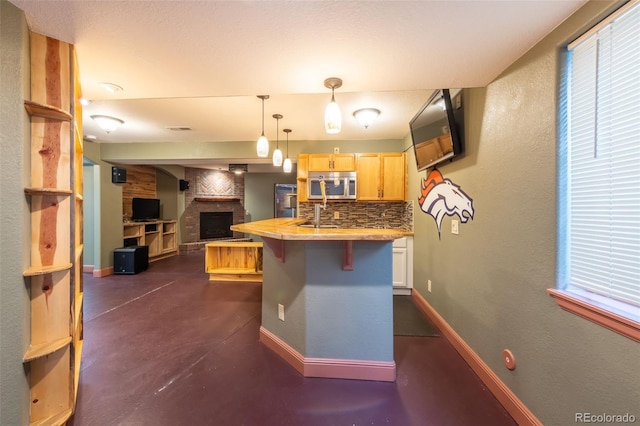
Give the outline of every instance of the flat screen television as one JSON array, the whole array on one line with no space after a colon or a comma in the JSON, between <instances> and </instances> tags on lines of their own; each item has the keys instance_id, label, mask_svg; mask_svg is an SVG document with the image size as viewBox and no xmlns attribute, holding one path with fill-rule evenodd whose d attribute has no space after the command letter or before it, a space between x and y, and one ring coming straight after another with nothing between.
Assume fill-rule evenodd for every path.
<instances>
[{"instance_id":1,"label":"flat screen television","mask_svg":"<svg viewBox=\"0 0 640 426\"><path fill-rule=\"evenodd\" d=\"M463 152L464 144L464 107L462 95L462 89L439 89L434 91L431 96L409 123L412 140L418 171L428 169L446 161L450 161Z\"/></svg>"},{"instance_id":2,"label":"flat screen television","mask_svg":"<svg viewBox=\"0 0 640 426\"><path fill-rule=\"evenodd\" d=\"M160 219L160 199L142 198L132 198L132 221L145 221L156 220Z\"/></svg>"}]
</instances>

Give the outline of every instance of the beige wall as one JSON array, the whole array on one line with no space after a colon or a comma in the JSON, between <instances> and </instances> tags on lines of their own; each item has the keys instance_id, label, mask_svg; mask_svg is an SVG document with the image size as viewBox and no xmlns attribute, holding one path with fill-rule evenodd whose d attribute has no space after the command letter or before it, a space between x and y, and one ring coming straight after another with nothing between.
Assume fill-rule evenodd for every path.
<instances>
[{"instance_id":1,"label":"beige wall","mask_svg":"<svg viewBox=\"0 0 640 426\"><path fill-rule=\"evenodd\" d=\"M560 309L544 290L555 285L556 251L556 99L559 62L557 47L595 21L611 2L591 1L486 88L467 90L466 156L440 169L474 199L475 219L460 226L460 235L449 234L450 218L445 218L442 237L439 241L434 220L415 207L415 286L518 397L547 425L573 424L575 412L623 414L627 411L640 417L638 402L640 398L640 345ZM21 358L26 347L28 299L22 277L28 257L26 236L28 209L22 189L28 181L28 165L23 164L29 130L22 102L28 92L27 27L23 14L5 0L0 0L1 14L0 41L2 60L1 135L2 165L0 248L0 302L1 424L24 424L28 418L28 389ZM101 247L119 247L122 242L121 190L111 183L111 165L107 162L143 154L143 144L105 148L102 157L98 145L86 143L84 153L96 163L99 194L94 194L102 209L95 215L102 220L95 236ZM389 151L403 150L402 142L369 141L339 142L342 152ZM411 198L416 201L423 172L416 173L410 153L408 160ZM169 146L163 157L198 157L200 147L193 145L186 149ZM519 367L511 373L502 364L499 357L504 347L513 350ZM95 267L111 265L111 251L102 252ZM307 143L304 152L326 151L326 144ZM215 152L206 144L205 155L229 154L226 145ZM290 157L295 157L303 148L290 141ZM246 157L254 157L253 143L246 143ZM426 291L426 279L434 281L431 294Z\"/></svg>"},{"instance_id":2,"label":"beige wall","mask_svg":"<svg viewBox=\"0 0 640 426\"><path fill-rule=\"evenodd\" d=\"M107 269L113 265L113 249L123 246L123 233L122 218L123 214L122 197L122 185L111 183L112 175L112 164L102 161L100 157L100 144L84 142L84 155L94 163L94 190L93 199L95 203L94 221L96 229L94 233L95 243L94 268L98 271ZM85 191L90 190L86 186Z\"/></svg>"},{"instance_id":3,"label":"beige wall","mask_svg":"<svg viewBox=\"0 0 640 426\"><path fill-rule=\"evenodd\" d=\"M29 298L22 272L28 268L30 255L29 208L24 192L24 187L30 186L29 152L30 148L30 121L22 102L29 97L29 36L27 24L22 12L7 1L0 0L0 133L0 170L2 178L0 184L0 380L0 425L16 425L29 424L29 388L22 359L29 344Z\"/></svg>"},{"instance_id":4,"label":"beige wall","mask_svg":"<svg viewBox=\"0 0 640 426\"><path fill-rule=\"evenodd\" d=\"M573 425L575 412L634 414L640 418L640 344L560 309L545 290L555 286L556 254L556 124L559 63L559 47L584 29L612 3L592 1L509 68L486 88L466 90L466 154L463 158L440 167L442 174L457 184L474 200L475 216L469 223L460 225L459 236L450 233L451 217L444 218L440 241L434 219L421 211L416 201L414 251L414 285L438 312L545 425ZM421 179L427 174L410 167L410 194L415 201L418 197ZM508 371L501 361L501 351L510 348L517 361L516 371ZM426 290L427 279L432 280L432 293ZM411 153L409 164L415 161Z\"/></svg>"},{"instance_id":5,"label":"beige wall","mask_svg":"<svg viewBox=\"0 0 640 426\"><path fill-rule=\"evenodd\" d=\"M140 160L140 164L153 164L155 160L159 165L165 161L194 160L211 159L212 161L226 159L255 158L255 141L237 141L235 142L204 142L190 143L186 142L172 143L154 143L154 150L149 150L149 143L100 144L100 158L104 161L116 163L133 163ZM342 153L372 152L396 152L402 150L402 140L372 140L336 141L298 141L292 138L289 142L289 156L295 163L299 153L320 153L333 152L333 148L338 147Z\"/></svg>"}]
</instances>

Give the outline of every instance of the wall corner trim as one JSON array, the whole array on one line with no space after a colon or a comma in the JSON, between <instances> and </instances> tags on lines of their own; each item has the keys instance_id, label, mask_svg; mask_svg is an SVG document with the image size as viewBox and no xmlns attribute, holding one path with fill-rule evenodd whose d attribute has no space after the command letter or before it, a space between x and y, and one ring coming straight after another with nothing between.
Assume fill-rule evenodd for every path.
<instances>
[{"instance_id":1,"label":"wall corner trim","mask_svg":"<svg viewBox=\"0 0 640 426\"><path fill-rule=\"evenodd\" d=\"M106 268L100 269L94 269L92 272L93 277L99 278L111 275L113 274L114 268L115 267L111 266Z\"/></svg>"},{"instance_id":2,"label":"wall corner trim","mask_svg":"<svg viewBox=\"0 0 640 426\"><path fill-rule=\"evenodd\" d=\"M364 380L394 382L396 378L396 366L395 361L387 362L383 361L316 358L305 357L273 333L261 326L260 331L260 341L282 358L301 374L305 377L311 377L345 379Z\"/></svg>"},{"instance_id":3,"label":"wall corner trim","mask_svg":"<svg viewBox=\"0 0 640 426\"><path fill-rule=\"evenodd\" d=\"M443 335L453 346L492 393L520 426L530 425L531 426L542 426L543 424L535 416L501 380L490 368L436 311L424 298L421 294L414 290L412 293L412 298L414 302L423 313L433 322Z\"/></svg>"}]
</instances>

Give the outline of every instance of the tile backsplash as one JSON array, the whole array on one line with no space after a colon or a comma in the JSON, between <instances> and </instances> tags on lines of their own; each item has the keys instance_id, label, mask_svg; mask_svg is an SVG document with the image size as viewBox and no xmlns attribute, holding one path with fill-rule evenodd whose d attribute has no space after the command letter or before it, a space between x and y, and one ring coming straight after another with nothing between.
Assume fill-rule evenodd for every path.
<instances>
[{"instance_id":1,"label":"tile backsplash","mask_svg":"<svg viewBox=\"0 0 640 426\"><path fill-rule=\"evenodd\" d=\"M321 223L325 225L336 225L342 228L378 228L399 229L411 232L413 231L413 201L406 201L402 202L370 202L366 203L360 202L328 202L325 209L321 209ZM314 206L315 202L300 202L298 206L298 217L313 221L314 213ZM334 216L337 211L339 217L334 220Z\"/></svg>"}]
</instances>

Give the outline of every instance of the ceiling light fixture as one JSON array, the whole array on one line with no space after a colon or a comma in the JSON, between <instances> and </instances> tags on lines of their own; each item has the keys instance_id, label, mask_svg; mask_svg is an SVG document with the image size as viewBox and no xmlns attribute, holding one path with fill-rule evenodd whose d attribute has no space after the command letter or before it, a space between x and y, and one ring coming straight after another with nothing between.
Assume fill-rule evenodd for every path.
<instances>
[{"instance_id":1,"label":"ceiling light fixture","mask_svg":"<svg viewBox=\"0 0 640 426\"><path fill-rule=\"evenodd\" d=\"M353 115L359 123L361 125L366 129L373 123L380 114L380 110L373 108L364 108L354 111Z\"/></svg>"},{"instance_id":2,"label":"ceiling light fixture","mask_svg":"<svg viewBox=\"0 0 640 426\"><path fill-rule=\"evenodd\" d=\"M125 122L117 118L103 115L92 115L91 118L96 121L99 126L108 133L117 130Z\"/></svg>"},{"instance_id":3,"label":"ceiling light fixture","mask_svg":"<svg viewBox=\"0 0 640 426\"><path fill-rule=\"evenodd\" d=\"M258 157L264 158L268 157L269 151L269 142L264 133L264 100L269 99L269 95L258 95L256 96L262 100L262 133L257 142L257 153Z\"/></svg>"},{"instance_id":4,"label":"ceiling light fixture","mask_svg":"<svg viewBox=\"0 0 640 426\"><path fill-rule=\"evenodd\" d=\"M248 165L246 164L229 164L228 168L230 172L233 172L238 175L248 171Z\"/></svg>"},{"instance_id":5,"label":"ceiling light fixture","mask_svg":"<svg viewBox=\"0 0 640 426\"><path fill-rule=\"evenodd\" d=\"M333 77L325 79L324 83L325 87L332 89L332 95L331 102L327 106L325 112L325 129L327 133L332 134L339 133L341 130L342 118L340 109L338 105L335 101L334 90L342 86L342 81L340 78Z\"/></svg>"},{"instance_id":6,"label":"ceiling light fixture","mask_svg":"<svg viewBox=\"0 0 640 426\"><path fill-rule=\"evenodd\" d=\"M103 89L113 94L114 93L121 91L124 89L120 86L112 83L104 82L103 82L99 84Z\"/></svg>"},{"instance_id":7,"label":"ceiling light fixture","mask_svg":"<svg viewBox=\"0 0 640 426\"><path fill-rule=\"evenodd\" d=\"M292 163L290 158L289 157L288 153L289 133L293 130L289 129L283 129L283 132L285 132L287 136L286 141L287 139L286 148L286 157L283 164L283 171L286 173L290 173L292 170Z\"/></svg>"},{"instance_id":8,"label":"ceiling light fixture","mask_svg":"<svg viewBox=\"0 0 640 426\"><path fill-rule=\"evenodd\" d=\"M283 161L283 157L282 152L279 148L279 136L278 138L279 132L279 119L281 119L284 117L280 114L274 114L273 116L276 120L277 124L277 128L276 133L277 137L276 144L277 144L272 157L273 166L278 167L282 166Z\"/></svg>"}]
</instances>

